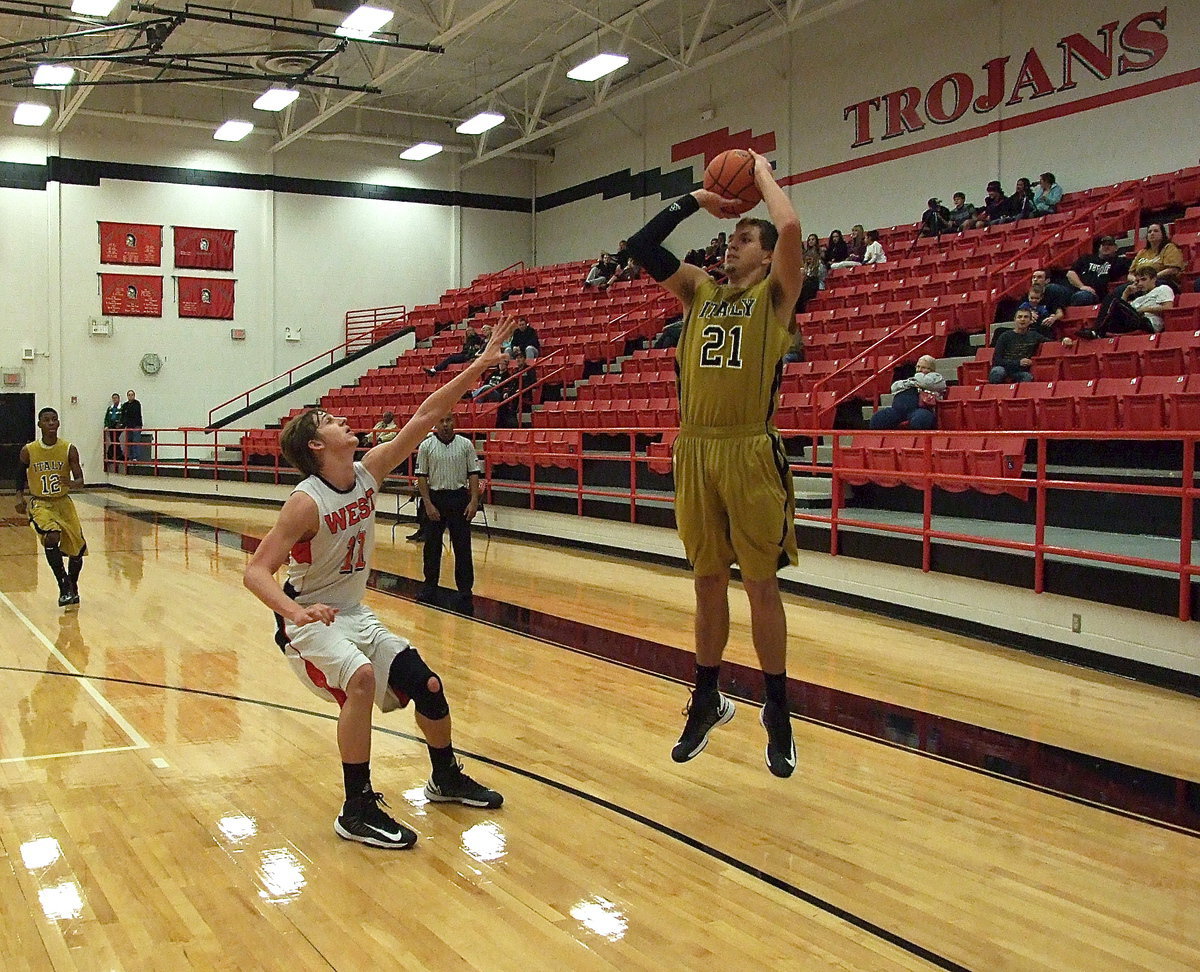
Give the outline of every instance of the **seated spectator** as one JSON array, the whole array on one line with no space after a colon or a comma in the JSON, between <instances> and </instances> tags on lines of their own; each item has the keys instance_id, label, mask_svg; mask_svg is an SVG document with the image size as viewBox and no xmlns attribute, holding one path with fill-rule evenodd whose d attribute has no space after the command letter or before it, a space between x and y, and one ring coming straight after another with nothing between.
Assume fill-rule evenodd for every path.
<instances>
[{"instance_id":1,"label":"seated spectator","mask_svg":"<svg viewBox=\"0 0 1200 972\"><path fill-rule=\"evenodd\" d=\"M602 250L597 261L590 270L584 281L584 287L601 286L606 285L618 268L617 262L612 255Z\"/></svg>"},{"instance_id":2,"label":"seated spectator","mask_svg":"<svg viewBox=\"0 0 1200 972\"><path fill-rule=\"evenodd\" d=\"M804 245L803 257L805 276L802 284L801 291L794 310L795 314L803 313L808 302L817 295L821 287L825 271L819 240L815 234L810 234Z\"/></svg>"},{"instance_id":3,"label":"seated spectator","mask_svg":"<svg viewBox=\"0 0 1200 972\"><path fill-rule=\"evenodd\" d=\"M1058 329L1064 316L1064 306L1047 293L1049 284L1047 270L1037 269L1032 272L1030 286L1022 306L1029 306L1034 313L1033 328L1050 340L1056 339Z\"/></svg>"},{"instance_id":4,"label":"seated spectator","mask_svg":"<svg viewBox=\"0 0 1200 972\"><path fill-rule=\"evenodd\" d=\"M1179 247L1172 243L1165 224L1159 223L1150 223L1145 230L1145 246L1135 256L1131 264L1129 275L1130 282L1134 282L1136 272L1143 267L1151 268L1155 271L1160 283L1179 282L1185 265L1184 257Z\"/></svg>"},{"instance_id":5,"label":"seated spectator","mask_svg":"<svg viewBox=\"0 0 1200 972\"><path fill-rule=\"evenodd\" d=\"M1011 382L1028 382L1034 379L1031 371L1032 359L1040 345L1048 339L1032 329L1033 309L1023 304L1014 315L1014 329L1002 332L996 339L993 356L993 364L988 377L989 383L1000 384Z\"/></svg>"},{"instance_id":6,"label":"seated spectator","mask_svg":"<svg viewBox=\"0 0 1200 972\"><path fill-rule=\"evenodd\" d=\"M982 208L977 212L974 227L980 228L1005 222L1012 212L1012 206L1009 198L1003 194L1001 182L994 180L987 184L987 194Z\"/></svg>"},{"instance_id":7,"label":"seated spectator","mask_svg":"<svg viewBox=\"0 0 1200 972\"><path fill-rule=\"evenodd\" d=\"M833 268L834 265L847 260L849 250L840 230L831 230L823 258L826 268Z\"/></svg>"},{"instance_id":8,"label":"seated spectator","mask_svg":"<svg viewBox=\"0 0 1200 972\"><path fill-rule=\"evenodd\" d=\"M496 388L510 376L512 360L510 356L504 355L496 365L485 374L479 387L467 393L472 399L477 400L499 402L516 388L509 390L510 385L506 385L503 389Z\"/></svg>"},{"instance_id":9,"label":"seated spectator","mask_svg":"<svg viewBox=\"0 0 1200 972\"><path fill-rule=\"evenodd\" d=\"M863 263L867 245L867 241L863 226L856 223L852 228L850 240L846 241L847 253L845 260L831 265L831 269L859 266Z\"/></svg>"},{"instance_id":10,"label":"seated spectator","mask_svg":"<svg viewBox=\"0 0 1200 972\"><path fill-rule=\"evenodd\" d=\"M1100 237L1094 256L1083 256L1066 272L1066 283L1051 282L1046 286L1047 297L1052 301L1072 306L1088 306L1100 303L1112 285L1125 281L1130 265L1130 258L1119 256L1115 239L1109 235Z\"/></svg>"},{"instance_id":11,"label":"seated spectator","mask_svg":"<svg viewBox=\"0 0 1200 972\"><path fill-rule=\"evenodd\" d=\"M536 331L528 322L527 318L519 317L517 328L513 331L506 349L510 352L515 349L520 349L524 354L527 360L531 361L536 360L540 352L540 341Z\"/></svg>"},{"instance_id":12,"label":"seated spectator","mask_svg":"<svg viewBox=\"0 0 1200 972\"><path fill-rule=\"evenodd\" d=\"M397 435L399 428L392 411L385 411L380 420L374 426L371 433L372 444L379 444L389 442Z\"/></svg>"},{"instance_id":13,"label":"seated spectator","mask_svg":"<svg viewBox=\"0 0 1200 972\"><path fill-rule=\"evenodd\" d=\"M609 280L608 285L621 281L633 281L639 279L641 275L641 267L636 260L631 257L624 266L617 270L613 277Z\"/></svg>"},{"instance_id":14,"label":"seated spectator","mask_svg":"<svg viewBox=\"0 0 1200 972\"><path fill-rule=\"evenodd\" d=\"M803 362L805 359L805 343L803 333L800 328L797 327L792 336L791 344L788 350L783 357L784 364Z\"/></svg>"},{"instance_id":15,"label":"seated spectator","mask_svg":"<svg viewBox=\"0 0 1200 972\"><path fill-rule=\"evenodd\" d=\"M863 264L881 264L887 262L887 258L879 239L879 234L877 230L867 231L866 238L868 242L863 259Z\"/></svg>"},{"instance_id":16,"label":"seated spectator","mask_svg":"<svg viewBox=\"0 0 1200 972\"><path fill-rule=\"evenodd\" d=\"M618 249L614 255L614 260L617 265L618 271L629 263L630 257L626 240L620 240Z\"/></svg>"},{"instance_id":17,"label":"seated spectator","mask_svg":"<svg viewBox=\"0 0 1200 972\"><path fill-rule=\"evenodd\" d=\"M435 365L424 369L427 374L435 375L452 364L465 364L475 359L482 351L486 342L486 337L471 324L468 323L461 351L448 355ZM484 330L490 333L490 327Z\"/></svg>"},{"instance_id":18,"label":"seated spectator","mask_svg":"<svg viewBox=\"0 0 1200 972\"><path fill-rule=\"evenodd\" d=\"M652 344L655 349L677 348L683 325L682 317L665 325L660 333L657 335Z\"/></svg>"},{"instance_id":19,"label":"seated spectator","mask_svg":"<svg viewBox=\"0 0 1200 972\"><path fill-rule=\"evenodd\" d=\"M1022 219L1030 218L1035 215L1030 181L1024 177L1017 179L1014 194L1007 199L1006 212L997 218L989 219L988 225L992 225L1016 222Z\"/></svg>"},{"instance_id":20,"label":"seated spectator","mask_svg":"<svg viewBox=\"0 0 1200 972\"><path fill-rule=\"evenodd\" d=\"M1160 281L1152 267L1145 266L1135 271L1135 281L1127 286L1120 297L1110 302L1093 329L1080 331L1080 338L1104 338L1111 334L1136 333L1157 333L1162 331L1165 325L1161 312L1174 305L1175 291L1169 284Z\"/></svg>"},{"instance_id":21,"label":"seated spectator","mask_svg":"<svg viewBox=\"0 0 1200 972\"><path fill-rule=\"evenodd\" d=\"M953 194L952 199L955 207L948 212L950 228L955 231L960 231L973 223L976 216L976 207L967 201L964 193L960 191Z\"/></svg>"},{"instance_id":22,"label":"seated spectator","mask_svg":"<svg viewBox=\"0 0 1200 972\"><path fill-rule=\"evenodd\" d=\"M950 212L941 204L941 200L932 196L927 203L927 210L921 215L919 235L923 237L939 237L943 232L951 232L954 228Z\"/></svg>"},{"instance_id":23,"label":"seated spectator","mask_svg":"<svg viewBox=\"0 0 1200 972\"><path fill-rule=\"evenodd\" d=\"M1033 196L1033 201L1034 216L1045 216L1055 213L1063 195L1062 187L1058 185L1055 176L1052 172L1045 172L1040 175L1038 187Z\"/></svg>"},{"instance_id":24,"label":"seated spectator","mask_svg":"<svg viewBox=\"0 0 1200 972\"><path fill-rule=\"evenodd\" d=\"M947 387L945 379L935 370L936 361L931 355L924 355L917 360L915 373L912 377L895 381L891 387L893 396L892 404L876 411L871 417L870 428L880 430L896 429L906 420L912 431L923 431L935 429L937 425L936 404L944 397Z\"/></svg>"}]
</instances>

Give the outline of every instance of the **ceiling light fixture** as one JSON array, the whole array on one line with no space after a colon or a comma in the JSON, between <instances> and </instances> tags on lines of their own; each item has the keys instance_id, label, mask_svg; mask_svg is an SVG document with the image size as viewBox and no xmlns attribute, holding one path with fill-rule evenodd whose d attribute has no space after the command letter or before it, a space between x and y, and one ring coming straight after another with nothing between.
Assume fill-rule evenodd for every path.
<instances>
[{"instance_id":1,"label":"ceiling light fixture","mask_svg":"<svg viewBox=\"0 0 1200 972\"><path fill-rule=\"evenodd\" d=\"M390 22L394 15L392 11L367 5L361 5L346 17L341 26L336 29L335 33L340 36L361 39L368 38L374 33Z\"/></svg>"},{"instance_id":2,"label":"ceiling light fixture","mask_svg":"<svg viewBox=\"0 0 1200 972\"><path fill-rule=\"evenodd\" d=\"M213 137L217 140L234 142L239 141L251 133L254 127L252 122L241 120L228 120L216 130Z\"/></svg>"},{"instance_id":3,"label":"ceiling light fixture","mask_svg":"<svg viewBox=\"0 0 1200 972\"><path fill-rule=\"evenodd\" d=\"M33 127L41 126L46 122L52 111L50 105L28 102L23 102L16 106L13 117L14 124Z\"/></svg>"},{"instance_id":4,"label":"ceiling light fixture","mask_svg":"<svg viewBox=\"0 0 1200 972\"><path fill-rule=\"evenodd\" d=\"M594 81L611 73L628 63L628 56L609 53L600 53L588 60L577 65L567 72L567 77L574 80L589 82Z\"/></svg>"},{"instance_id":5,"label":"ceiling light fixture","mask_svg":"<svg viewBox=\"0 0 1200 972\"><path fill-rule=\"evenodd\" d=\"M501 124L506 119L503 114L487 111L483 111L458 125L455 130L460 134L473 135L481 134Z\"/></svg>"},{"instance_id":6,"label":"ceiling light fixture","mask_svg":"<svg viewBox=\"0 0 1200 972\"><path fill-rule=\"evenodd\" d=\"M263 111L277 112L288 106L299 97L299 92L294 89L283 87L272 87L259 96L253 104L254 108Z\"/></svg>"},{"instance_id":7,"label":"ceiling light fixture","mask_svg":"<svg viewBox=\"0 0 1200 972\"><path fill-rule=\"evenodd\" d=\"M118 0L72 0L71 9L73 13L89 16L96 16L103 17L108 16L117 4Z\"/></svg>"},{"instance_id":8,"label":"ceiling light fixture","mask_svg":"<svg viewBox=\"0 0 1200 972\"><path fill-rule=\"evenodd\" d=\"M49 89L62 90L70 83L74 76L76 70L68 65L50 64L41 64L36 69L33 80L34 86Z\"/></svg>"},{"instance_id":9,"label":"ceiling light fixture","mask_svg":"<svg viewBox=\"0 0 1200 972\"><path fill-rule=\"evenodd\" d=\"M443 151L443 146L438 143L425 141L418 143L404 150L400 155L401 159L413 161L420 161L431 157Z\"/></svg>"}]
</instances>

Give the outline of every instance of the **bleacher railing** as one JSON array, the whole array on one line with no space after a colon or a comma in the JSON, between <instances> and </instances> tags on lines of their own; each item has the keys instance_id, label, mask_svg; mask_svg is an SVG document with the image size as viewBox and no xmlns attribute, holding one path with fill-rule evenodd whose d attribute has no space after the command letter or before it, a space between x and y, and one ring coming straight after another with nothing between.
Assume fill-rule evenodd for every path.
<instances>
[{"instance_id":1,"label":"bleacher railing","mask_svg":"<svg viewBox=\"0 0 1200 972\"><path fill-rule=\"evenodd\" d=\"M348 354L358 351L383 338L404 328L408 314L406 305L392 305L390 306L348 310L344 318L345 334L344 346Z\"/></svg>"},{"instance_id":2,"label":"bleacher railing","mask_svg":"<svg viewBox=\"0 0 1200 972\"><path fill-rule=\"evenodd\" d=\"M269 389L261 397L289 388L304 376L307 371L315 371L331 365L362 348L352 348L349 342L344 343L320 353L284 372L265 381L210 409L208 415L208 425L210 429L219 418L219 413L227 409L234 411L240 408L249 408L256 393Z\"/></svg>"},{"instance_id":3,"label":"bleacher railing","mask_svg":"<svg viewBox=\"0 0 1200 972\"><path fill-rule=\"evenodd\" d=\"M1200 431L1119 432L1121 441L1179 443L1182 449L1181 467L1166 485L1052 477L1047 468L1048 443L1060 440L1111 442L1114 434L1101 432L1004 430L1003 439L1034 441L1036 461L1011 476L987 476L942 472L934 468L933 437L959 441L980 436L975 431L942 431L921 435L924 465L888 474L923 494L921 526L899 524L882 518L846 515L842 498L850 479L876 478L880 471L846 463L840 434L833 434L833 462L829 466L813 460L792 465L795 475L828 481L832 490L829 513L798 509L795 521L829 528L829 555L840 555L839 532L850 529L909 536L921 540L923 571L931 571L934 541L1021 552L1033 555L1033 591L1044 593L1046 558L1064 558L1165 572L1178 578L1178 619L1192 620L1191 584L1200 570L1193 562L1194 506L1198 496L1195 461ZM524 494L531 509L543 498L573 496L577 515L582 515L588 500L628 503L630 522L637 523L639 507L673 505L669 460L646 454L645 442L674 431L637 428L500 430L461 428L460 432L471 437L485 458L485 485L489 502L497 491ZM1179 544L1176 559L1146 557L1046 543L1047 497L1054 491L1163 498L1179 504L1179 534L1160 537ZM293 483L300 477L275 453L253 459L241 440L252 429L142 429L149 441L125 449L125 459L104 462L110 473L227 481ZM935 488L981 488L992 492L1017 490L1031 492L1034 514L1032 542L969 532L935 529L933 509ZM584 480L585 464L592 461L629 463L628 487L588 485ZM585 435L625 438L629 447L584 453ZM385 488L408 493L414 481L411 456L390 478ZM826 429L786 429L783 436L816 440L831 433ZM550 480L538 471L553 467L574 472L574 483ZM498 475L501 467L528 469L519 480ZM878 437L913 437L911 432L878 432ZM642 483L648 473L655 473L654 486Z\"/></svg>"}]
</instances>

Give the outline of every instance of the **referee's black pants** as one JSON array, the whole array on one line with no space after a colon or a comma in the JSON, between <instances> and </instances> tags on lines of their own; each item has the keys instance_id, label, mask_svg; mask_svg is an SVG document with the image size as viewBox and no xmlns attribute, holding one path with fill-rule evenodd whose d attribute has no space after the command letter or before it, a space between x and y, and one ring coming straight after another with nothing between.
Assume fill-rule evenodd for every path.
<instances>
[{"instance_id":1,"label":"referee's black pants","mask_svg":"<svg viewBox=\"0 0 1200 972\"><path fill-rule=\"evenodd\" d=\"M448 529L454 556L455 584L459 594L468 595L472 593L474 576L471 545L470 526L465 514L470 498L469 490L464 488L453 490L430 490L430 498L441 516L435 521L431 516L425 525L423 554L424 580L426 591L431 593L438 588L440 576L443 533Z\"/></svg>"}]
</instances>

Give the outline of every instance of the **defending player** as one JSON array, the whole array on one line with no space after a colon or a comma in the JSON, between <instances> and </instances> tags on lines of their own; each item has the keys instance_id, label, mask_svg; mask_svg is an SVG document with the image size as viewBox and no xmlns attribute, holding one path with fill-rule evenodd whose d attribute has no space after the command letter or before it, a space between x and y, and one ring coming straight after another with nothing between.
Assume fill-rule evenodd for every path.
<instances>
[{"instance_id":1,"label":"defending player","mask_svg":"<svg viewBox=\"0 0 1200 972\"><path fill-rule=\"evenodd\" d=\"M58 606L66 607L80 604L78 581L87 547L75 507L69 495L71 489L79 489L85 484L77 447L58 437L59 419L56 409L46 407L38 412L38 422L41 438L25 445L18 454L21 469L16 482L16 513L29 515L31 525L39 535L46 557L59 587ZM27 504L25 495L26 490L31 495ZM64 554L68 560L64 568Z\"/></svg>"},{"instance_id":2,"label":"defending player","mask_svg":"<svg viewBox=\"0 0 1200 972\"><path fill-rule=\"evenodd\" d=\"M787 777L794 771L796 759L786 694L786 621L775 572L797 558L793 521L794 494L786 453L772 421L785 354L795 327L793 311L804 277L800 222L788 198L774 180L769 162L755 152L754 177L772 220L741 218L728 242L724 268L729 282L720 286L700 268L682 263L661 244L681 221L701 208L718 217L730 217L732 202L702 189L680 198L629 239L629 249L637 261L684 304L685 322L676 354L681 425L673 456L678 530L696 578L696 683L683 732L671 755L676 762L689 761L703 750L712 729L732 719L735 704L718 691L719 670L729 631L728 588L731 564L738 563L750 605L753 641L764 674L766 703L761 716L767 732L766 762L773 775Z\"/></svg>"},{"instance_id":3,"label":"defending player","mask_svg":"<svg viewBox=\"0 0 1200 972\"><path fill-rule=\"evenodd\" d=\"M501 356L501 347L516 323L507 318L494 330L483 352L446 384L429 396L392 440L370 449L358 463L353 459L359 442L344 419L315 408L292 419L281 433L281 448L288 461L307 475L285 502L279 518L245 568L244 585L277 614L276 640L299 678L318 695L340 705L337 734L345 785L345 803L333 826L338 836L382 848L412 847L418 835L385 812L382 795L374 790L370 779L371 704L386 712L414 701L416 722L427 743L433 771L424 793L430 801L452 801L475 807L498 808L503 797L466 776L455 756L451 738L451 720L442 682L407 641L393 634L362 604L374 541L375 498L386 476L409 455L431 429ZM287 562L287 582L281 587L273 575Z\"/></svg>"}]
</instances>

